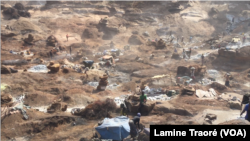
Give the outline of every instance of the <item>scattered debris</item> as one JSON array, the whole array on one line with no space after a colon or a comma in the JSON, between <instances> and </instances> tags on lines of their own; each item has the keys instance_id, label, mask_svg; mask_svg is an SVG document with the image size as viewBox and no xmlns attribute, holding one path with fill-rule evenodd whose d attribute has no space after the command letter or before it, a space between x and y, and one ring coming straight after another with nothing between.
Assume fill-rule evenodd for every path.
<instances>
[{"instance_id":1,"label":"scattered debris","mask_svg":"<svg viewBox=\"0 0 250 141\"><path fill-rule=\"evenodd\" d=\"M34 72L47 73L49 71L46 65L36 65L38 66L34 66L27 70L29 72Z\"/></svg>"}]
</instances>

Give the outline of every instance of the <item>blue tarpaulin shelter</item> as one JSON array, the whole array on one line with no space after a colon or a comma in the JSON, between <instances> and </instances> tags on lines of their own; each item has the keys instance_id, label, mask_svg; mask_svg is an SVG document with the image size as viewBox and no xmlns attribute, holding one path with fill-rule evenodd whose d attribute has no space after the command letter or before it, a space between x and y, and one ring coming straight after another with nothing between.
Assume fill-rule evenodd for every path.
<instances>
[{"instance_id":1,"label":"blue tarpaulin shelter","mask_svg":"<svg viewBox=\"0 0 250 141\"><path fill-rule=\"evenodd\" d=\"M102 124L94 129L98 132L101 137L101 139L107 139L118 140L122 140L130 135L130 131L129 120L130 119L125 116L118 116L120 117L110 118L106 118L104 119Z\"/></svg>"}]
</instances>

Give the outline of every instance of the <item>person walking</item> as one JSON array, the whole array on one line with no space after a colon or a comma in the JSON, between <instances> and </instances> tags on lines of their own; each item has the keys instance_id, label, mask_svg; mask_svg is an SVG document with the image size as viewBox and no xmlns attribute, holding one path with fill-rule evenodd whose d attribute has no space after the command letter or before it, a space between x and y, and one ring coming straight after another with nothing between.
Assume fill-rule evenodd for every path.
<instances>
[{"instance_id":1,"label":"person walking","mask_svg":"<svg viewBox=\"0 0 250 141\"><path fill-rule=\"evenodd\" d=\"M72 51L72 46L70 46L70 56Z\"/></svg>"}]
</instances>

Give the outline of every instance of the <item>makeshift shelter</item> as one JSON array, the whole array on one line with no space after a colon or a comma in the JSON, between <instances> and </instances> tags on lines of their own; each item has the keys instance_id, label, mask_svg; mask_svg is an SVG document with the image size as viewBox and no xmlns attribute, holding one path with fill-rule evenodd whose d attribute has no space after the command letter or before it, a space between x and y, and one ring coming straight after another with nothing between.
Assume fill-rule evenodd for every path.
<instances>
[{"instance_id":1,"label":"makeshift shelter","mask_svg":"<svg viewBox=\"0 0 250 141\"><path fill-rule=\"evenodd\" d=\"M110 118L105 118L100 126L96 127L95 130L99 133L97 133L100 139L107 139L118 140L122 140L130 135L130 129L129 122L129 118L125 116L118 116L120 117Z\"/></svg>"}]
</instances>

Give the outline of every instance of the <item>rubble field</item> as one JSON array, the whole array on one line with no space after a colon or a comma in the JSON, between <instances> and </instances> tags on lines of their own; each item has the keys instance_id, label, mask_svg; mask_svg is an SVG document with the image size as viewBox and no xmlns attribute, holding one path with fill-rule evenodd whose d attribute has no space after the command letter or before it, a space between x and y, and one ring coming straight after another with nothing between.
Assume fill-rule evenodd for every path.
<instances>
[{"instance_id":1,"label":"rubble field","mask_svg":"<svg viewBox=\"0 0 250 141\"><path fill-rule=\"evenodd\" d=\"M125 104L129 110L128 118L132 119L138 113L141 90L147 95L147 102L141 110L141 127L145 127L136 139L149 141L146 130L151 125L156 124L179 125L249 125L248 121L244 119L245 113L240 117L240 112L248 102L250 83L250 30L250 3L246 1L239 2L181 1L164 1L160 2L148 1L99 1L6 1L1 1L1 141L18 140L32 141L43 140L79 141L88 140L98 140L96 130L101 120L121 116L121 104ZM129 136L123 140L129 141L133 139ZM228 75L229 85L224 84Z\"/></svg>"}]
</instances>

